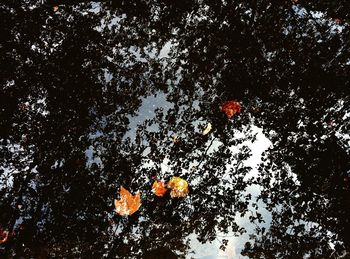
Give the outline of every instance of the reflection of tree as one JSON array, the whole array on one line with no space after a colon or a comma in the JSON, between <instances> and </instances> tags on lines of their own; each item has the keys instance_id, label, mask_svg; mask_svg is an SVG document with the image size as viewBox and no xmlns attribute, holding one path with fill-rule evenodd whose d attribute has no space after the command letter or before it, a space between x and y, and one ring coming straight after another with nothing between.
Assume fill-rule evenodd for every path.
<instances>
[{"instance_id":1,"label":"reflection of tree","mask_svg":"<svg viewBox=\"0 0 350 259\"><path fill-rule=\"evenodd\" d=\"M5 55L0 57L3 69L0 115L2 166L14 170L13 185L5 186L1 177L1 226L18 233L6 244L5 255L15 253L15 257L50 253L51 257L71 256L75 252L77 257L99 257L103 255L124 257L140 256L150 250L167 252L167 247L182 255L190 251L185 237L196 231L201 242L216 239L216 229L226 232L231 228L236 235L245 232L235 222L235 215L246 214L251 197L244 192L247 186L256 182L262 189L260 196L274 216L270 230L257 231L253 244L244 251L253 258L257 254L267 257L286 256L327 256L332 253L328 240L341 240L348 251L348 193L342 177L349 167L348 158L336 136L336 131L347 132L342 119L347 111L348 68L346 67L348 27L341 33L330 33L330 22L320 22L309 13L299 16L292 8L292 3L277 5L257 2L236 4L213 1L189 2L185 5L164 1L137 1L130 5L122 1L119 6L85 4L60 6L60 14L55 14L48 6L39 4L32 9L20 4L1 4L1 15L6 25L0 29L6 40L1 45ZM270 134L274 144L260 170L260 179L246 181L244 177L250 170L240 163L250 156L251 151L243 146L237 155L229 149L255 137L249 131L252 118ZM128 129L129 115L136 114L142 98L162 91L174 106L171 110L159 109L153 118L138 127L134 142L123 138ZM184 199L160 199L151 195L150 188L153 176L169 179L173 174L197 183L191 185L191 195ZM120 184L143 193L143 203L140 211L127 219L113 215L113 202ZM243 101L243 114L229 122L218 108L225 99L238 99ZM159 60L149 53L157 53L169 39L173 42L172 59ZM93 163L87 167L85 152L91 145L102 164ZM208 136L203 136L200 132L208 120L216 129ZM297 174L300 185L288 178L288 166ZM221 144L215 151L207 150L213 138ZM169 160L169 172L161 172L161 164ZM245 137L239 140L234 129L245 131ZM21 149L13 153L10 144L19 144ZM342 98L345 103L338 109L333 109ZM171 136L179 135L179 142L173 143ZM328 237L327 229L336 234L336 238ZM92 6L101 10L95 13L88 10ZM326 7L309 5L309 10ZM253 222L261 220L258 216L250 218ZM119 21L113 24L115 16Z\"/></svg>"}]
</instances>

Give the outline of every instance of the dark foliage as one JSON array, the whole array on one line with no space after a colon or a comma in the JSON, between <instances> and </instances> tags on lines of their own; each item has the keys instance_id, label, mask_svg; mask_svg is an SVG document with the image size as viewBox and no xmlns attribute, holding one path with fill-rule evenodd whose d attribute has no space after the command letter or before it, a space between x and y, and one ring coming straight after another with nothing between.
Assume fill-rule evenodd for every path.
<instances>
[{"instance_id":1,"label":"dark foliage","mask_svg":"<svg viewBox=\"0 0 350 259\"><path fill-rule=\"evenodd\" d=\"M5 1L0 4L1 27L0 62L0 227L12 233L8 241L0 245L0 255L10 258L139 258L168 258L183 257L192 251L186 237L194 232L202 243L216 239L217 230L241 235L247 231L236 223L236 216L248 216L257 229L241 253L253 258L312 258L339 257L350 252L350 224L349 145L346 135L349 131L349 59L350 39L348 1L208 1L151 1L133 1L69 2L53 1ZM190 181L190 195L184 199L158 198L151 194L152 176L169 179L174 174ZM246 178L251 169L243 163L252 153L245 141L254 141L253 125L260 126L273 145L264 155L255 178ZM142 193L142 206L139 212L127 218L116 216L112 202L120 185ZM139 123L135 117L144 100L153 96L163 100L149 118ZM219 108L225 100L239 100L242 105L242 112L229 121ZM260 213L251 211L250 202L258 210L262 200L273 218L269 229L262 228L257 224L263 220ZM245 191L250 185L260 185L259 197L254 197ZM209 121L214 126L211 134L204 136L200 133ZM168 56L158 57L165 45L172 43ZM169 172L161 169L164 160L168 163ZM238 154L232 151L231 146L240 147ZM316 10L323 13L320 19L315 14ZM58 4L56 13L52 7Z\"/></svg>"}]
</instances>

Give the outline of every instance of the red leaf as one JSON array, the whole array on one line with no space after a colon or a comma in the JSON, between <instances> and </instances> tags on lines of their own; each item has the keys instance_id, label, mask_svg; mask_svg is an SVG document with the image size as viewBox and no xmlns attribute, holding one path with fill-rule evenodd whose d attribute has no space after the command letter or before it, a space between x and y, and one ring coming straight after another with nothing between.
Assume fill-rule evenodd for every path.
<instances>
[{"instance_id":1,"label":"red leaf","mask_svg":"<svg viewBox=\"0 0 350 259\"><path fill-rule=\"evenodd\" d=\"M9 232L7 231L3 231L5 230L0 229L0 244L1 244L5 243L8 239L9 236Z\"/></svg>"},{"instance_id":2,"label":"red leaf","mask_svg":"<svg viewBox=\"0 0 350 259\"><path fill-rule=\"evenodd\" d=\"M164 195L167 191L166 187L165 189L165 183L163 181L159 181L157 180L153 183L152 188L152 192L156 195L160 197L164 196Z\"/></svg>"},{"instance_id":3,"label":"red leaf","mask_svg":"<svg viewBox=\"0 0 350 259\"><path fill-rule=\"evenodd\" d=\"M221 108L221 111L225 113L229 119L233 117L235 114L240 112L241 110L241 106L239 102L230 100L232 101L228 101L224 102L224 103Z\"/></svg>"}]
</instances>

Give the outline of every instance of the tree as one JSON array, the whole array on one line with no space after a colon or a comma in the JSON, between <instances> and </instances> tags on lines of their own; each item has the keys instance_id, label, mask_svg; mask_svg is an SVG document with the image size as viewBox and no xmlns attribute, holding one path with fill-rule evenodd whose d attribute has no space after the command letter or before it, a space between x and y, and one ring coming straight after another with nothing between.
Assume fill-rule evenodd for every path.
<instances>
[{"instance_id":1,"label":"tree","mask_svg":"<svg viewBox=\"0 0 350 259\"><path fill-rule=\"evenodd\" d=\"M140 1L135 2L63 4L55 13L50 3L2 3L0 8L3 25L0 32L4 37L0 62L2 66L0 124L1 143L0 208L0 227L15 233L2 247L1 253L9 257L31 256L56 257L100 257L104 256L137 257L159 251L170 254L169 249L181 256L188 255L191 249L186 238L194 231L202 243L215 239L217 229L239 235L246 231L234 222L236 215L250 214L249 203L256 199L244 191L254 183L262 187L260 196L273 216L270 229L264 230L257 225L256 234L242 252L251 257L329 256L349 252L349 187L346 182L349 165L349 155L345 135L349 128L348 52L349 32L346 13L337 12L344 25L332 20L332 10L341 10L342 4L328 5L319 2L307 3L280 2L275 4L258 1L243 2L227 1ZM242 163L252 154L244 141L254 141L253 125L261 126L274 144L267 152L256 179L245 179L250 169ZM189 196L184 199L157 198L151 195L152 176L169 179L174 175L187 179L191 187ZM120 184L143 194L141 210L128 218L118 217L113 210L113 202ZM158 108L151 118L139 124L137 129L130 129L130 123L146 97L163 94L169 107ZM223 102L232 99L242 102L242 113L230 120L219 110ZM156 58L167 42L172 46L167 58ZM215 127L211 134L203 136L201 131L209 121ZM255 214L249 218L255 224L262 220L261 215ZM314 10L321 10L326 16L317 19ZM86 150L92 152L93 161L87 161ZM232 151L231 146L241 147L239 154ZM297 182L290 178L290 172L297 174ZM162 171L162 163L168 163L168 171ZM245 132L244 137L239 137L237 131ZM330 245L330 241L336 244L335 250Z\"/></svg>"}]
</instances>

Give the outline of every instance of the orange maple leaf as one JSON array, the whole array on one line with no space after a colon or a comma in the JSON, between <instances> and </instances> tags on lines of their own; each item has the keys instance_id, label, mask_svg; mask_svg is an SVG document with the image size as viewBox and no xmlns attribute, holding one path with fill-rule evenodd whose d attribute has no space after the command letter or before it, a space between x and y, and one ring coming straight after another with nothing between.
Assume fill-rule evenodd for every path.
<instances>
[{"instance_id":1,"label":"orange maple leaf","mask_svg":"<svg viewBox=\"0 0 350 259\"><path fill-rule=\"evenodd\" d=\"M164 181L160 181L156 180L155 181L152 186L152 192L156 195L160 197L165 196L163 195L167 192L167 188L166 190Z\"/></svg>"},{"instance_id":2,"label":"orange maple leaf","mask_svg":"<svg viewBox=\"0 0 350 259\"><path fill-rule=\"evenodd\" d=\"M230 100L232 101L228 101L224 102L224 103L221 108L221 111L224 112L229 119L233 117L235 114L240 112L241 108L241 106L239 102Z\"/></svg>"},{"instance_id":3,"label":"orange maple leaf","mask_svg":"<svg viewBox=\"0 0 350 259\"><path fill-rule=\"evenodd\" d=\"M170 196L173 198L176 197L186 197L189 192L188 185L187 181L179 177L176 177L174 175L168 183L168 187L171 188Z\"/></svg>"},{"instance_id":4,"label":"orange maple leaf","mask_svg":"<svg viewBox=\"0 0 350 259\"><path fill-rule=\"evenodd\" d=\"M133 195L127 190L122 186L120 188L120 199L118 200L115 199L114 202L115 208L117 213L122 216L128 215L132 215L134 213L140 208L141 204L140 192L138 192L134 195Z\"/></svg>"},{"instance_id":5,"label":"orange maple leaf","mask_svg":"<svg viewBox=\"0 0 350 259\"><path fill-rule=\"evenodd\" d=\"M3 231L1 228L0 230L0 244L1 244L5 243L8 239L9 235L9 232L7 231Z\"/></svg>"}]
</instances>

